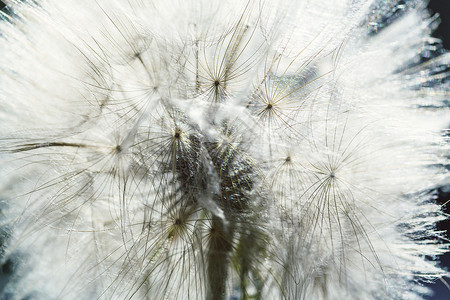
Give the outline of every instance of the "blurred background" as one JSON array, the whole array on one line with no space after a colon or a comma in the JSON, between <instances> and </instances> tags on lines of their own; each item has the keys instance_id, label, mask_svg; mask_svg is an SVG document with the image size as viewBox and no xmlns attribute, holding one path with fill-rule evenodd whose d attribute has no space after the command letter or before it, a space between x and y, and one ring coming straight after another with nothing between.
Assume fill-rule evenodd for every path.
<instances>
[{"instance_id":1,"label":"blurred background","mask_svg":"<svg viewBox=\"0 0 450 300\"><path fill-rule=\"evenodd\" d=\"M445 49L450 50L450 0L431 0L428 5L431 14L440 14L440 25L433 35L437 38L441 39ZM450 300L450 278L446 278L445 281L437 281L436 283L428 285L434 290L434 295L427 298L430 300ZM443 211L450 215L450 203L446 203L450 201L450 186L445 186L437 189L437 200L439 204L443 205ZM0 291L6 283L9 274L13 273L14 269L14 264L10 259L0 267ZM439 230L446 232L448 239L450 236L449 232L450 228L450 220L441 222L437 225ZM441 265L448 270L450 270L450 253L440 257ZM5 4L0 0L0 9L4 8ZM0 233L0 247L3 237L1 231ZM446 167L450 172L450 165ZM450 72L450 66L446 69ZM9 300L3 298L0 300Z\"/></svg>"}]
</instances>

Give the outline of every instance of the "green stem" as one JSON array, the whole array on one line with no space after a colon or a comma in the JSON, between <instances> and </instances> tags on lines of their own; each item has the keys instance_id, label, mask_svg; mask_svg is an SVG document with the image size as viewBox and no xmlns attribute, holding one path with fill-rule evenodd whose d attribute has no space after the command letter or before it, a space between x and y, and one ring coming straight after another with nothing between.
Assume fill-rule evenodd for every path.
<instances>
[{"instance_id":1,"label":"green stem","mask_svg":"<svg viewBox=\"0 0 450 300\"><path fill-rule=\"evenodd\" d=\"M222 220L217 217L213 217L210 235L210 239L207 256L208 266L208 274L207 272L209 287L207 295L207 300L224 300L226 296L226 285L228 274L230 255L232 248L233 229L232 229L231 225L225 226Z\"/></svg>"}]
</instances>

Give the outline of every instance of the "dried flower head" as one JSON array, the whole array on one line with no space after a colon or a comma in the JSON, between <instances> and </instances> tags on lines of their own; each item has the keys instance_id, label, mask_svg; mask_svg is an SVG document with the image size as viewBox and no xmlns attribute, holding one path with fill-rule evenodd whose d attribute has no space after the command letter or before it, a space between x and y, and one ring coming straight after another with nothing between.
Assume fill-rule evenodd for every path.
<instances>
[{"instance_id":1,"label":"dried flower head","mask_svg":"<svg viewBox=\"0 0 450 300\"><path fill-rule=\"evenodd\" d=\"M7 299L420 299L429 291L420 284L448 275L433 258L447 251L440 232L433 229L436 222L445 218L433 200L431 191L449 180L441 165L448 163L448 147L442 135L450 119L445 102L449 95L448 66L450 56L439 49L439 42L429 36L438 21L428 15L421 1L241 0L126 0L49 0L11 1L0 25L0 175L1 225L6 236L3 259L19 257L14 275L2 293Z\"/></svg>"}]
</instances>

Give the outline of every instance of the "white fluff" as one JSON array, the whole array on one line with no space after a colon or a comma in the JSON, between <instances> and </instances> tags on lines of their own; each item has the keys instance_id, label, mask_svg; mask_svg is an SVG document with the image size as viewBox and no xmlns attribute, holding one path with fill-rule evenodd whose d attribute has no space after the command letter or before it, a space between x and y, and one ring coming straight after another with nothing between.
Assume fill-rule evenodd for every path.
<instances>
[{"instance_id":1,"label":"white fluff","mask_svg":"<svg viewBox=\"0 0 450 300\"><path fill-rule=\"evenodd\" d=\"M450 181L442 166L448 163L448 141L443 140L450 114L442 102L450 96L444 67L449 61L448 54L436 55L432 59L420 61L419 56L436 45L430 34L436 19L429 16L419 0L400 5L392 1L290 0L286 1L138 0L42 0L38 1L6 1L12 12L0 24L0 193L3 231L8 232L4 260L13 255L20 256L16 272L3 292L5 297L47 299L232 299L388 299L420 299L430 292L420 284L447 276L434 259L448 250L434 224L445 218L433 200L432 190Z\"/></svg>"}]
</instances>

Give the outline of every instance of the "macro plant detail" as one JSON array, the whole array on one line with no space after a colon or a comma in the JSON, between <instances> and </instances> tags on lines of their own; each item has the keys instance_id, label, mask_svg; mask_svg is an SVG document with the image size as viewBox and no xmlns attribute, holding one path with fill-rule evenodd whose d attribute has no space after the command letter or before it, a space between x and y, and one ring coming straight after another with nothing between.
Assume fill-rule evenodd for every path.
<instances>
[{"instance_id":1,"label":"macro plant detail","mask_svg":"<svg viewBox=\"0 0 450 300\"><path fill-rule=\"evenodd\" d=\"M433 198L433 190L450 182L444 167L448 163L449 85L447 68L450 57L430 35L438 21L427 13L423 1L237 0L222 1L200 0L77 0L10 1L0 24L0 176L0 206L4 261L17 256L15 271L2 293L8 299L422 299L429 291L422 284L443 278L449 273L440 268L436 257L448 251L442 232L435 230L435 223L446 218Z\"/></svg>"}]
</instances>

